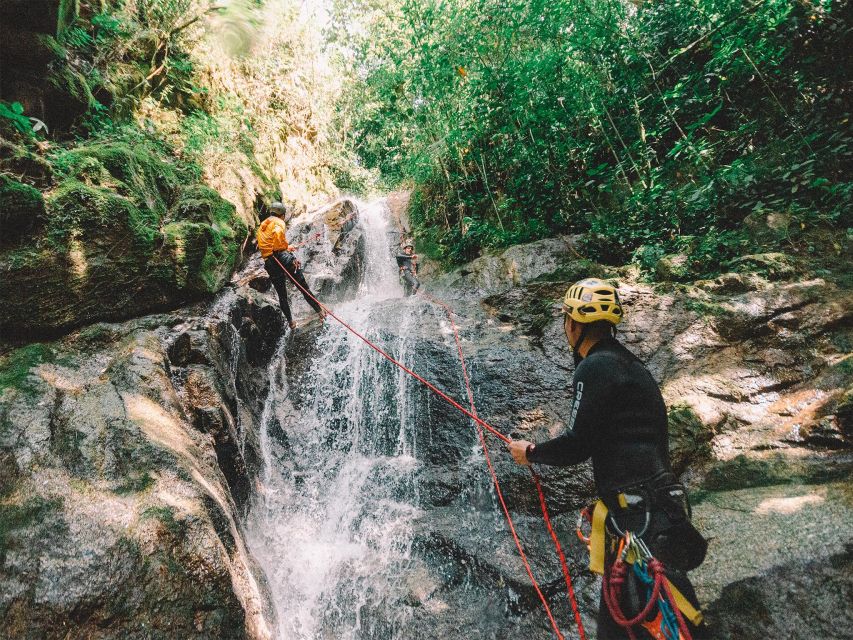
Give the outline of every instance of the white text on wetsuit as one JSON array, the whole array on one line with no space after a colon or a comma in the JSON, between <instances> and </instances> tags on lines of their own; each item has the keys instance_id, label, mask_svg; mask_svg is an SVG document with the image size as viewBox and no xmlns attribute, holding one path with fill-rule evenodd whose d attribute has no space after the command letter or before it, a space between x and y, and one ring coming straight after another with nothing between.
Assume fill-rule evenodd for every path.
<instances>
[{"instance_id":1,"label":"white text on wetsuit","mask_svg":"<svg viewBox=\"0 0 853 640\"><path fill-rule=\"evenodd\" d=\"M582 396L583 386L583 381L577 381L575 389L575 398L570 419L569 428L570 430L574 428L574 424L578 413L581 400Z\"/></svg>"}]
</instances>

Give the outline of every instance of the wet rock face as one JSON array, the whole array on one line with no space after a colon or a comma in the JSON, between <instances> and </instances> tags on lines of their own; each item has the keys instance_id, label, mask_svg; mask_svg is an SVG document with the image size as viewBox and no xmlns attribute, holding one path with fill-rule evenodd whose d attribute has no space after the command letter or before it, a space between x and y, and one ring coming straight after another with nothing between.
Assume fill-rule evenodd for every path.
<instances>
[{"instance_id":1,"label":"wet rock face","mask_svg":"<svg viewBox=\"0 0 853 640\"><path fill-rule=\"evenodd\" d=\"M343 199L324 209L304 214L289 223L289 234L308 243L298 254L313 292L323 301L336 301L352 297L358 286L365 267L364 259L365 245L362 228L358 223L358 207L353 200ZM338 224L349 215L353 216L353 222L342 227Z\"/></svg>"},{"instance_id":2,"label":"wet rock face","mask_svg":"<svg viewBox=\"0 0 853 640\"><path fill-rule=\"evenodd\" d=\"M0 618L14 637L64 638L70 629L96 638L265 638L273 628L265 584L243 545L239 519L260 468L259 428L270 363L283 330L282 317L261 263L255 258L210 309L198 306L121 324L94 325L56 343L30 345L3 357L0 388ZM850 623L825 612L842 611L850 595L849 555L837 539L849 518L849 491L842 486L850 471L851 293L825 280L789 282L742 274L726 274L714 281L657 288L625 279L619 285L628 315L619 335L658 378L669 406L672 462L695 493L697 524L713 539L708 561L695 576L718 637L831 637ZM411 638L553 637L499 511L472 423L421 388L412 393L417 518L404 584L407 596L387 617L376 611L370 627ZM554 240L511 249L426 283L425 288L451 303L455 311L479 414L507 435L537 441L556 436L566 427L573 367L560 320L551 309L571 282L587 275L627 276L579 260L566 242ZM396 301L375 331L383 346L410 340L414 369L467 405L457 353L444 312L423 300ZM488 437L497 475L536 574L565 631L573 628L559 569L528 472L510 461L499 441ZM576 509L595 497L590 466L541 469L552 517L565 549L588 631L593 630L599 583L586 569L587 552L573 534ZM292 241L309 240L300 253L310 285L324 301L354 295L364 264L364 232L358 225L332 250L321 219L308 216L291 224ZM302 398L323 326L301 327L286 346L289 419L298 421ZM797 515L812 536L791 547L786 523ZM414 329L403 337L397 305L406 304ZM310 312L299 294L289 287L297 321ZM292 454L280 425L272 427L283 457ZM798 609L789 626L784 624L790 602ZM393 626L404 606L406 630ZM395 442L381 442L392 456Z\"/></svg>"},{"instance_id":3,"label":"wet rock face","mask_svg":"<svg viewBox=\"0 0 853 640\"><path fill-rule=\"evenodd\" d=\"M124 324L94 325L56 343L24 347L6 356L0 398L0 464L0 618L9 637L62 638L69 634L102 638L269 638L271 615L266 588L242 542L239 520L260 465L258 433L266 382L264 374L282 330L281 313L249 287L224 293L210 313L202 307L185 310L183 316L152 316Z\"/></svg>"},{"instance_id":4,"label":"wet rock face","mask_svg":"<svg viewBox=\"0 0 853 640\"><path fill-rule=\"evenodd\" d=\"M845 539L814 537L815 544L787 545L788 529L762 524L770 513L802 510L803 521L842 531L849 512L849 496L833 487L851 471L849 421L851 318L851 292L825 280L788 281L775 256L750 257L750 264L772 264L766 273L724 275L715 281L655 288L625 279L619 284L628 319L620 328L621 339L646 362L660 383L670 410L670 448L674 466L698 497L741 488L745 494L727 501L715 494L696 506L697 522L713 540L708 560L695 579L718 637L812 637L808 621L828 637L841 637L829 611L850 595L849 557L836 555ZM425 413L417 418L419 506L425 511L415 532L413 570L419 576L411 588L412 627L425 637L491 633L496 637L547 637L551 634L497 507L470 422L424 392L419 405ZM564 248L538 243L515 249L514 255L553 250L551 256L512 261L508 255L489 256L425 284L427 289L451 303L456 313L480 416L514 437L539 441L560 434L569 411L572 366L560 320L551 310L571 282L595 272ZM560 577L528 473L511 462L497 439L489 439L502 489L535 568L556 609L566 609ZM575 510L595 496L590 467L541 468L548 502L567 552L586 616L592 616L598 604L598 583L586 570L586 551L573 536ZM440 310L418 310L415 369L467 406L456 350ZM806 510L827 498L824 484L832 498L848 505L823 511L823 520ZM738 531L726 526L726 509L747 510ZM790 597L802 606L789 628L783 622ZM786 487L793 482L807 482L809 489L771 490L764 496L765 487ZM752 545L786 548L786 554L767 554ZM743 549L734 559L722 551L727 547ZM749 601L763 613L755 619Z\"/></svg>"},{"instance_id":5,"label":"wet rock face","mask_svg":"<svg viewBox=\"0 0 853 640\"><path fill-rule=\"evenodd\" d=\"M174 314L148 316L119 324L94 324L53 343L37 343L11 350L0 359L0 624L2 637L39 638L91 637L96 638L271 638L274 614L265 580L244 546L241 522L261 466L260 439L263 407L269 386L268 369L285 329L284 319L258 256L209 304L199 303ZM340 243L335 262L336 283L348 287L347 272L358 277L363 258L358 230ZM308 249L332 261L319 238ZM294 305L297 319L306 311L301 299Z\"/></svg>"}]
</instances>

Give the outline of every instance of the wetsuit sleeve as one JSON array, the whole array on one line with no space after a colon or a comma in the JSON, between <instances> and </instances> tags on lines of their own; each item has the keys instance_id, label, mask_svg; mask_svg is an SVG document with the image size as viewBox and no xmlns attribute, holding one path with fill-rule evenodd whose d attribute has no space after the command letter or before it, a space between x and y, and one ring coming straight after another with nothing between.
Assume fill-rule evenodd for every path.
<instances>
[{"instance_id":1,"label":"wetsuit sleeve","mask_svg":"<svg viewBox=\"0 0 853 640\"><path fill-rule=\"evenodd\" d=\"M580 366L577 371L574 382L574 395L568 428L563 434L551 440L536 445L527 458L532 462L556 466L567 466L583 462L592 455L599 433L599 417L602 413L606 390L601 386L602 378L596 375L595 367Z\"/></svg>"}]
</instances>

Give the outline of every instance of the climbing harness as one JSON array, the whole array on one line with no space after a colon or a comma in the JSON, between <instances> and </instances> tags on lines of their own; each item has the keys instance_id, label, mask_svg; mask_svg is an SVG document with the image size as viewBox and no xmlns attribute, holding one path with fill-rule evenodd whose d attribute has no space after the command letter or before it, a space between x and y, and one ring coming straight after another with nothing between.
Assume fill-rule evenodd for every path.
<instances>
[{"instance_id":1,"label":"climbing harness","mask_svg":"<svg viewBox=\"0 0 853 640\"><path fill-rule=\"evenodd\" d=\"M673 606L675 600L670 583L666 576L663 564L653 556L641 537L626 532L620 540L617 557L609 572L604 572L603 597L613 620L625 629L631 640L636 638L634 627L641 626L647 629L656 640L692 640L691 636L681 611L677 605ZM621 593L630 568L646 587L648 601L641 611L630 619L625 615L620 605ZM649 619L656 606L659 612L654 619Z\"/></svg>"},{"instance_id":2,"label":"climbing harness","mask_svg":"<svg viewBox=\"0 0 853 640\"><path fill-rule=\"evenodd\" d=\"M698 626L703 620L702 614L666 577L664 564L652 554L641 536L648 527L649 516L646 520L640 534L620 530L604 502L600 500L593 505L591 518L587 507L579 518L578 535L583 536L581 526L584 519L590 520L592 528L588 539L590 554L589 569L603 576L603 599L614 621L625 629L631 639L635 638L634 627L642 626L657 640L692 640L684 618ZM627 617L621 608L620 601L623 586L631 570L646 588L647 602L641 611L631 618ZM619 540L614 563L607 569L605 561L608 522L611 529L616 532L615 539ZM649 620L656 606L657 614ZM619 495L622 503L624 493Z\"/></svg>"},{"instance_id":3,"label":"climbing harness","mask_svg":"<svg viewBox=\"0 0 853 640\"><path fill-rule=\"evenodd\" d=\"M456 325L452 318L454 314L448 306L427 294L423 296L446 310L452 326L461 364L469 402L471 409L467 409L458 402L418 374L395 359L383 349L369 340L305 289L274 255L273 256L297 288L312 299L330 316L356 337L395 366L418 381L440 398L474 421L492 480L509 528L529 578L544 608L555 634L559 640L565 640L565 636L560 630L545 596L537 583L505 502L489 452L483 428L506 444L512 442L510 438L482 419L477 414L467 369ZM531 469L543 512L545 522L557 550L567 587L568 594L579 633L580 640L586 640L586 637L570 576L563 552L551 523L540 481L536 473Z\"/></svg>"}]
</instances>

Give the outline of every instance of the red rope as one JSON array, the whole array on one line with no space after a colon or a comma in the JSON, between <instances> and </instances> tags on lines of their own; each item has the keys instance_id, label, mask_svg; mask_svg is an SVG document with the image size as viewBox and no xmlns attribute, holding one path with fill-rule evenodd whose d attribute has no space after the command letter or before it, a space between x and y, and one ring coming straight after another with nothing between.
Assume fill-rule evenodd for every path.
<instances>
[{"instance_id":1,"label":"red rope","mask_svg":"<svg viewBox=\"0 0 853 640\"><path fill-rule=\"evenodd\" d=\"M575 593L566 560L563 550L552 524L539 476L531 466L530 470L537 491L544 519L548 530L554 543L555 549L559 558L565 582L570 603L581 640L586 640L586 637Z\"/></svg>"},{"instance_id":2,"label":"red rope","mask_svg":"<svg viewBox=\"0 0 853 640\"><path fill-rule=\"evenodd\" d=\"M319 305L324 312L333 318L372 349L381 355L390 362L420 382L437 395L473 420L478 424L506 443L510 443L511 439L483 420L466 409L455 400L419 375L396 360L386 352L365 337L345 321L333 312L297 282L293 275L288 272L274 254L271 255L297 287L306 295Z\"/></svg>"},{"instance_id":3,"label":"red rope","mask_svg":"<svg viewBox=\"0 0 853 640\"><path fill-rule=\"evenodd\" d=\"M547 616L557 637L562 640L564 637L559 628L548 603L539 585L534 576L528 559L516 530L504 498L482 429L477 425L477 430L481 445L499 502L506 518L509 528L525 569L537 594L541 601ZM466 364L457 327L453 319L453 313L446 304L424 293L424 297L445 309L452 328L461 365L468 398L472 413L476 416L476 408Z\"/></svg>"},{"instance_id":4,"label":"red rope","mask_svg":"<svg viewBox=\"0 0 853 640\"><path fill-rule=\"evenodd\" d=\"M428 381L395 359L360 333L332 311L298 283L294 276L286 269L274 254L271 255L297 287L340 324L387 360L420 382L435 394L475 422L478 434L487 464L499 501L508 523L509 528L527 573L535 590L541 601L558 640L564 640L546 599L534 576L506 504L488 448L483 430L483 427L506 444L510 443L511 439L483 420L477 415L474 399L463 351L452 311L449 306L425 293L423 295L446 310L451 324L460 359L468 399L471 409L467 410L462 405ZM552 526L539 479L531 468L538 493L546 524L555 544L567 586L570 601L578 628L581 640L586 638L564 554Z\"/></svg>"}]
</instances>

